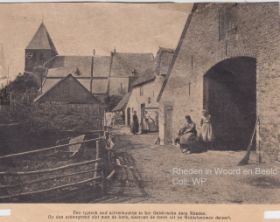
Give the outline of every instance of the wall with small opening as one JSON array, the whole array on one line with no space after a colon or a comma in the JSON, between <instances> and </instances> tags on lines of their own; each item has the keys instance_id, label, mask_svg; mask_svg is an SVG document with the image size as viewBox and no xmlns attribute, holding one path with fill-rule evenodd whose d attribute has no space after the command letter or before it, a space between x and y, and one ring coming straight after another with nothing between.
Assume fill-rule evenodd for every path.
<instances>
[{"instance_id":1,"label":"wall with small opening","mask_svg":"<svg viewBox=\"0 0 280 222\"><path fill-rule=\"evenodd\" d=\"M205 104L205 96L204 76L221 65L215 66L226 61L235 61L221 66L229 69L224 71L219 70L219 72L241 72L242 75L237 82L241 82L235 90L245 89L245 85L250 82L247 78L253 78L252 82L256 81L256 84L248 84L248 91L254 91L256 95L246 93L246 97L252 97L256 96L256 115L260 120L260 125L257 132L261 140L258 140L257 146L263 155L263 158L267 160L277 159L279 155L280 131L279 133L280 115L280 91L279 87L280 75L280 48L279 7L278 3L227 4L221 4L209 3L205 4L194 4L195 9L191 15L184 30L175 54L175 59L167 82L160 98L160 140L164 142L166 123L164 112L164 107L171 106L173 110L172 115L172 138L174 139L184 120L184 116L189 113L197 125L198 131L200 130L199 124L201 117L201 112ZM235 58L250 58L246 61L244 60L236 62ZM253 71L246 73L247 65L250 66L248 70L256 70L254 78ZM250 140L248 132L246 140ZM243 97L243 101L250 101ZM250 123L249 132L253 123ZM231 14L228 17L224 14ZM222 21L225 17L227 21ZM254 86L257 90L253 90Z\"/></svg>"}]
</instances>

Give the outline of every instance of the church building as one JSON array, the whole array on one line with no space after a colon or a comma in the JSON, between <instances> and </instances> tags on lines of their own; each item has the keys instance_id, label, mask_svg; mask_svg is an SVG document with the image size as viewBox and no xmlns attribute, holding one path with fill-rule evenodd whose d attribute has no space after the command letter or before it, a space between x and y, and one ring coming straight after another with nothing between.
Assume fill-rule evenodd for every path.
<instances>
[{"instance_id":1,"label":"church building","mask_svg":"<svg viewBox=\"0 0 280 222\"><path fill-rule=\"evenodd\" d=\"M152 53L128 53L118 52L114 49L109 56L99 56L95 55L89 56L65 56L58 53L47 29L44 23L42 23L25 50L25 72L37 74L41 85L40 94L44 93L49 90L60 81L70 74L74 77L91 93L100 100L104 102L109 97L115 96L121 99L131 88L134 80L152 68L154 63L154 57Z\"/></svg>"}]
</instances>

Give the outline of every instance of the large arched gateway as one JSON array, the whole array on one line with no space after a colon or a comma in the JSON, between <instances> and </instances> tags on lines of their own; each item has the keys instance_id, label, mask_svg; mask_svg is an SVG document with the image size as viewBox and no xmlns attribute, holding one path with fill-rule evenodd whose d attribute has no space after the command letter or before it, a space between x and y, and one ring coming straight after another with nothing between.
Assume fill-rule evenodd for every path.
<instances>
[{"instance_id":1,"label":"large arched gateway","mask_svg":"<svg viewBox=\"0 0 280 222\"><path fill-rule=\"evenodd\" d=\"M216 148L221 149L245 149L248 145L255 127L256 115L256 59L249 57L236 57L224 60L213 66L204 76L204 84L203 103L204 109L207 109L211 113L214 133L216 138L215 140Z\"/></svg>"}]
</instances>

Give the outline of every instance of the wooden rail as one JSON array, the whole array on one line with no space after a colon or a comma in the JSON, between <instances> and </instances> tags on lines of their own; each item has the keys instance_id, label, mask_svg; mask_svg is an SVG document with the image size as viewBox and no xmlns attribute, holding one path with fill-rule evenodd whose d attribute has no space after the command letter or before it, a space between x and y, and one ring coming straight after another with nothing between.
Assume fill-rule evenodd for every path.
<instances>
[{"instance_id":1,"label":"wooden rail","mask_svg":"<svg viewBox=\"0 0 280 222\"><path fill-rule=\"evenodd\" d=\"M3 159L15 157L26 155L32 154L36 153L41 152L52 150L63 148L67 146L79 144L82 144L94 141L105 139L106 138L102 136L94 139L85 140L82 142L77 142L65 144L59 145L54 146L45 148L37 149L29 151L19 153L11 154L0 156L0 159Z\"/></svg>"},{"instance_id":2,"label":"wooden rail","mask_svg":"<svg viewBox=\"0 0 280 222\"><path fill-rule=\"evenodd\" d=\"M92 160L80 162L79 163L75 163L62 166L56 168L48 169L38 170L32 171L14 172L0 172L0 175L29 175L33 174L48 173L60 170L69 168L83 165L87 165L88 164L97 162L101 160L100 158L98 159Z\"/></svg>"},{"instance_id":3,"label":"wooden rail","mask_svg":"<svg viewBox=\"0 0 280 222\"><path fill-rule=\"evenodd\" d=\"M96 132L103 132L104 137L102 134L97 138L65 144L44 148L19 153L0 156L0 160L2 159L9 158L18 157L35 153L64 148L65 147L78 144L82 144L90 142L95 141L96 145L95 159L93 160L82 161L82 162L71 163L61 166L49 169L44 169L27 171L9 172L11 171L0 172L0 176L19 176L32 175L56 172L57 171L68 169L80 166L94 164L90 169L81 169L77 172L63 172L58 175L50 175L44 178L37 178L29 180L28 181L26 177L26 181L12 184L4 184L0 185L0 189L16 188L21 187L27 187L28 185L40 183L44 181L51 181L60 178L67 178L75 175L79 175L89 173L93 173L93 175L86 176L88 179L83 179L77 178L78 181L69 183L68 184L58 185L54 187L50 187L46 189L41 189L33 191L28 191L19 193L15 193L6 195L0 196L0 201L6 200L8 199L17 198L30 195L34 195L44 193L69 187L82 185L93 181L92 185L100 184L103 188L104 177L103 179L103 173L99 174L100 166L103 157L102 157L100 148L100 140L105 140L107 139L105 131L99 130Z\"/></svg>"}]
</instances>

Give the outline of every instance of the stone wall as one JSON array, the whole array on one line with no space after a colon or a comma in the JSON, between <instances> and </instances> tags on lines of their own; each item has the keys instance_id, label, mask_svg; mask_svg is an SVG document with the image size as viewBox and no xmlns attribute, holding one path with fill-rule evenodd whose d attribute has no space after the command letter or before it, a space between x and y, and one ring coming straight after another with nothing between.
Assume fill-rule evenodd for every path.
<instances>
[{"instance_id":1,"label":"stone wall","mask_svg":"<svg viewBox=\"0 0 280 222\"><path fill-rule=\"evenodd\" d=\"M162 143L165 137L164 132L165 121L164 116L164 106L168 105L172 105L173 109L172 124L173 133L172 138L174 138L186 114L191 115L196 123L199 123L203 106L203 78L207 71L218 63L227 59L239 57L248 57L256 59L257 99L256 97L257 114L260 120L260 125L261 149L264 154L264 159L274 159L278 156L279 150L280 134L278 125L280 121L279 114L280 97L279 94L280 90L279 85L280 57L279 42L280 44L279 12L278 3L230 4L207 4L195 4L192 12L186 25L175 53L174 59L169 77L162 94L159 98L161 111L160 120L160 138Z\"/></svg>"}]
</instances>

